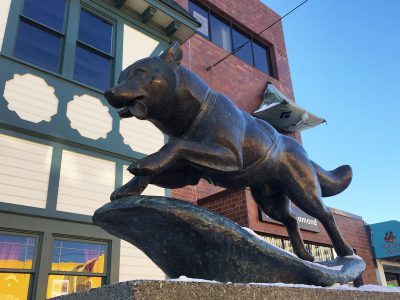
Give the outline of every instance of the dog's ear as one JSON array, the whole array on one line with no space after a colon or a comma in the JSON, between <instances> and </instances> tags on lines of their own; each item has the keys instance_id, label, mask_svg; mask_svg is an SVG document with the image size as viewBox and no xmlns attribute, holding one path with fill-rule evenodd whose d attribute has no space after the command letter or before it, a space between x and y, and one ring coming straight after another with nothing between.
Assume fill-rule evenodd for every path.
<instances>
[{"instance_id":1,"label":"dog's ear","mask_svg":"<svg viewBox=\"0 0 400 300\"><path fill-rule=\"evenodd\" d=\"M161 59L168 63L173 63L180 64L183 57L183 52L181 47L179 43L175 41L168 49L163 52L160 56Z\"/></svg>"}]
</instances>

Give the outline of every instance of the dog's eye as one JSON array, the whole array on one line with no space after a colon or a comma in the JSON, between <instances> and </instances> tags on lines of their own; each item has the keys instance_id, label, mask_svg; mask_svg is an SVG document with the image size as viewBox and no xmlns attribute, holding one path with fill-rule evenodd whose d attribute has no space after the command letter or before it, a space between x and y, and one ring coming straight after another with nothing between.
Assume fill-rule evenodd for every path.
<instances>
[{"instance_id":1,"label":"dog's eye","mask_svg":"<svg viewBox=\"0 0 400 300\"><path fill-rule=\"evenodd\" d=\"M133 75L136 76L143 76L145 74L145 70L143 69L136 69L133 71Z\"/></svg>"}]
</instances>

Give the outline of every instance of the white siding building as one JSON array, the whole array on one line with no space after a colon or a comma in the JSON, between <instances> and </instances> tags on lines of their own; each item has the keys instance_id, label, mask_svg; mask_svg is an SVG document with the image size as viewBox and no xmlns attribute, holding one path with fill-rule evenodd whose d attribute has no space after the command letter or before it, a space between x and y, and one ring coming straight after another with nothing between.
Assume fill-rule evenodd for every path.
<instances>
[{"instance_id":1,"label":"white siding building","mask_svg":"<svg viewBox=\"0 0 400 300\"><path fill-rule=\"evenodd\" d=\"M165 274L139 249L108 234L92 224L91 216L95 210L108 202L112 191L133 177L125 170L131 162L156 151L164 144L165 136L149 122L140 122L132 118L120 120L116 111L107 104L102 92L117 83L120 71L139 59L160 54L172 40L184 41L194 34L198 24L183 9L169 1L67 0L0 0L0 299L42 299L87 289L114 282L136 279L165 279ZM166 195L169 191L150 185L144 194Z\"/></svg>"}]
</instances>

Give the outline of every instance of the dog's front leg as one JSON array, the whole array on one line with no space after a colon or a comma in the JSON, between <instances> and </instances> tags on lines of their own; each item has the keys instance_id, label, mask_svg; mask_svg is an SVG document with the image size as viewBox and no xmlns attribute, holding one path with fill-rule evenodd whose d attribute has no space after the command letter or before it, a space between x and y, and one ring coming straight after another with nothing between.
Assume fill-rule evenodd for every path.
<instances>
[{"instance_id":1,"label":"dog's front leg","mask_svg":"<svg viewBox=\"0 0 400 300\"><path fill-rule=\"evenodd\" d=\"M144 158L134 162L128 167L128 171L134 175L139 176L145 176L150 175L157 174L164 170L175 161L178 150L175 141L171 141L164 145L158 152L151 154Z\"/></svg>"},{"instance_id":2,"label":"dog's front leg","mask_svg":"<svg viewBox=\"0 0 400 300\"><path fill-rule=\"evenodd\" d=\"M128 169L132 174L142 176L160 173L162 171L173 165L178 160L189 164L218 171L236 171L242 169L242 158L240 152L236 152L217 144L208 144L183 140L172 140L157 152L133 163Z\"/></svg>"}]
</instances>

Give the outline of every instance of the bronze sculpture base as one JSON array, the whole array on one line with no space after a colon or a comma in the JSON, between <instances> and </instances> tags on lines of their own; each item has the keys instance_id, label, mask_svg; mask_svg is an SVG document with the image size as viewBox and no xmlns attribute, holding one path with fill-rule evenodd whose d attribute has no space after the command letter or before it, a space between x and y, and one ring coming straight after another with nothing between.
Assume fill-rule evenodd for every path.
<instances>
[{"instance_id":1,"label":"bronze sculpture base","mask_svg":"<svg viewBox=\"0 0 400 300\"><path fill-rule=\"evenodd\" d=\"M176 278L182 275L192 278L199 278L224 282L244 283L255 282L265 282L274 283L278 282L328 286L338 283L343 284L354 280L365 268L365 262L357 256L343 257L334 260L314 263L303 260L294 255L272 245L252 234L230 220L201 207L190 204L186 202L165 197L147 196L135 196L119 199L107 204L97 210L93 217L93 222L108 232L131 243L140 249L148 256L171 278Z\"/></svg>"}]
</instances>

